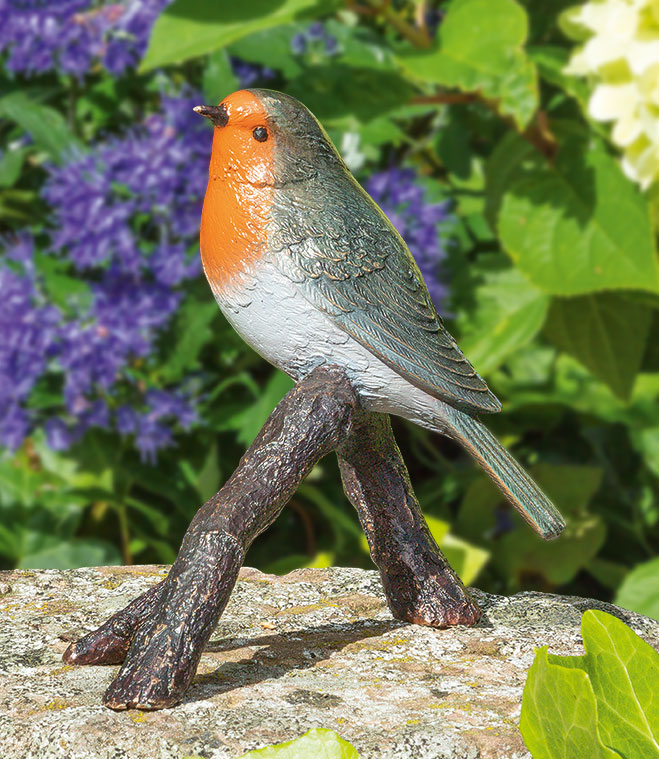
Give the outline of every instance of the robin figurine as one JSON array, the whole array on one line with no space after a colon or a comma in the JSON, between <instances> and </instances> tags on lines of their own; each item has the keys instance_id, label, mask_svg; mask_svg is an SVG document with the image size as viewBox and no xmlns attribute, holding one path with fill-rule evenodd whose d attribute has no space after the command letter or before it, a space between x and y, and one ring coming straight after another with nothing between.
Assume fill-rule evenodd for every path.
<instances>
[{"instance_id":1,"label":"robin figurine","mask_svg":"<svg viewBox=\"0 0 659 759\"><path fill-rule=\"evenodd\" d=\"M457 441L477 460L527 522L546 538L557 536L565 524L555 508L475 415L498 412L502 406L459 349L436 312L420 272L406 244L384 214L353 177L315 117L301 102L280 92L259 89L237 91L217 106L199 106L194 109L215 125L208 186L202 213L200 244L205 274L220 308L241 337L263 357L298 381L320 365L331 364L344 368L365 410L398 415Z\"/></svg>"},{"instance_id":2,"label":"robin figurine","mask_svg":"<svg viewBox=\"0 0 659 759\"><path fill-rule=\"evenodd\" d=\"M194 516L169 576L66 650L64 660L70 664L124 663L102 699L112 709L157 709L179 703L190 684L205 646L227 602L251 541L271 524L313 465L331 450L336 451L346 494L357 510L392 613L397 619L437 627L477 623L481 611L437 546L427 528L388 420L393 413L454 439L474 457L528 523L545 539L557 536L565 524L552 504L476 416L501 410L499 402L456 345L434 309L419 270L402 238L350 173L315 117L295 98L270 90L250 89L233 93L218 106L199 106L194 110L210 119L215 127L208 186L201 221L201 255L208 282L223 313L241 336L267 360L293 377L297 384L277 406L230 479Z\"/></svg>"}]
</instances>

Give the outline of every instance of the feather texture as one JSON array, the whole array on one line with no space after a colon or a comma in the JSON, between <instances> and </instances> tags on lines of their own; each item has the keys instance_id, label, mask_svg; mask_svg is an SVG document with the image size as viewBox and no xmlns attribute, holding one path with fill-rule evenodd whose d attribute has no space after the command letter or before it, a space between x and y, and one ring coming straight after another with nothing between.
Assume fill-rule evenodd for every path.
<instances>
[{"instance_id":1,"label":"feather texture","mask_svg":"<svg viewBox=\"0 0 659 759\"><path fill-rule=\"evenodd\" d=\"M298 285L305 297L317 308L328 314L337 325L413 384L433 396L470 413L500 411L500 403L462 353L437 314L421 274L406 245L387 218L341 163L308 180L303 194L298 186L280 188L274 200L268 234L272 260L282 273ZM332 197L332 208L327 208L319 199Z\"/></svg>"}]
</instances>

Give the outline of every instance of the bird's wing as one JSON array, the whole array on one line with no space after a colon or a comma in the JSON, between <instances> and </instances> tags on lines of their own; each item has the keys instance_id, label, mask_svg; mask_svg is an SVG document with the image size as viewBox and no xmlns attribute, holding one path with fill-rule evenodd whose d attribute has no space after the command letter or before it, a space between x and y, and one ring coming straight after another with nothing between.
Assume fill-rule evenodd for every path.
<instances>
[{"instance_id":1,"label":"bird's wing","mask_svg":"<svg viewBox=\"0 0 659 759\"><path fill-rule=\"evenodd\" d=\"M269 238L269 246L276 266L297 285L312 304L329 315L337 325L406 379L432 396L471 413L500 411L500 403L464 356L438 316L420 272L403 240L379 208L352 178L346 189L346 176L336 187L344 192L328 192L327 184L316 193L281 190L277 194ZM332 197L332 207L326 207L321 197Z\"/></svg>"}]
</instances>

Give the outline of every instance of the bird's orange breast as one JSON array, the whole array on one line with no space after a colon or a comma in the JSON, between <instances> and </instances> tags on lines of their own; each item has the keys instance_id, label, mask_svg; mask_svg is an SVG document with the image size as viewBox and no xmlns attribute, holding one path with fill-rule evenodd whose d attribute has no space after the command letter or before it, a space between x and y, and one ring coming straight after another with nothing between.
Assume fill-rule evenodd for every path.
<instances>
[{"instance_id":1,"label":"bird's orange breast","mask_svg":"<svg viewBox=\"0 0 659 759\"><path fill-rule=\"evenodd\" d=\"M233 283L238 284L243 273L250 272L267 249L267 229L273 197L273 139L258 143L253 136L253 129L268 122L260 104L252 94L242 90L224 101L230 119L225 127L215 127L212 154L209 169L209 180L203 206L200 234L200 249L205 274L215 293L219 295Z\"/></svg>"}]
</instances>

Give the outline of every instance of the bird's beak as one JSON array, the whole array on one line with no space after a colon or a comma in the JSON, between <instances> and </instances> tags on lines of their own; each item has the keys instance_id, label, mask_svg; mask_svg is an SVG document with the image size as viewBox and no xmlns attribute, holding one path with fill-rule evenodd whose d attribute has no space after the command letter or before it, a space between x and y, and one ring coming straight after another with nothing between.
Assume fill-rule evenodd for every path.
<instances>
[{"instance_id":1,"label":"bird's beak","mask_svg":"<svg viewBox=\"0 0 659 759\"><path fill-rule=\"evenodd\" d=\"M210 119L215 126L224 127L228 121L228 115L224 105L216 106L199 105L193 108L195 112Z\"/></svg>"}]
</instances>

